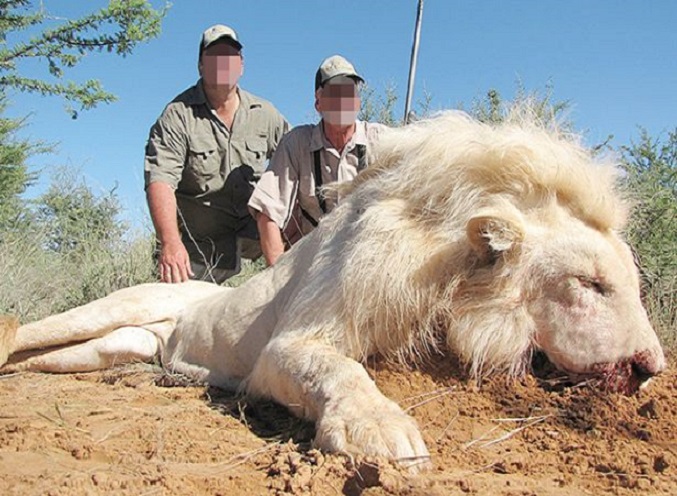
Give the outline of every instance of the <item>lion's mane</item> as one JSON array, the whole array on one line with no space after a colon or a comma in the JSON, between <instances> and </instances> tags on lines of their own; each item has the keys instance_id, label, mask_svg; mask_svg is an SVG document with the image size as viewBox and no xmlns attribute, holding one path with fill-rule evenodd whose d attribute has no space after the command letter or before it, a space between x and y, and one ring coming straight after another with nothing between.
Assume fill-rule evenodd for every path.
<instances>
[{"instance_id":1,"label":"lion's mane","mask_svg":"<svg viewBox=\"0 0 677 496\"><path fill-rule=\"evenodd\" d=\"M315 259L291 312L302 320L305 311L311 325L352 356L363 359L374 351L393 356L422 355L436 347L441 331L452 348L468 363L475 377L498 370L521 375L528 365L536 328L524 305L532 284L523 268L528 256L522 249L507 250L497 262L472 245L468 230L474 219L487 215L509 220L506 230L490 242L500 249L502 242L521 240L534 220L547 226L549 216L568 215L600 231L622 229L628 208L616 189L617 171L609 157L595 157L579 141L577 136L541 124L526 109L516 109L503 124L489 125L475 121L464 113L452 111L386 133L374 151L374 163L351 184L335 186L331 192L345 197L339 207L314 231Z\"/></svg>"}]
</instances>

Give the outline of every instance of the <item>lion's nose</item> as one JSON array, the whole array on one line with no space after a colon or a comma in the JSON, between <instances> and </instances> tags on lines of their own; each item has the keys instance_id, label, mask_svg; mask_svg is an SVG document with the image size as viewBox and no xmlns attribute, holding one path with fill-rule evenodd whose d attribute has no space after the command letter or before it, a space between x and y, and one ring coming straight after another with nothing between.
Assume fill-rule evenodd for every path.
<instances>
[{"instance_id":1,"label":"lion's nose","mask_svg":"<svg viewBox=\"0 0 677 496\"><path fill-rule=\"evenodd\" d=\"M631 360L632 373L638 380L640 384L652 377L662 372L665 368L665 359L662 351L657 353L651 350L646 350L634 354Z\"/></svg>"},{"instance_id":2,"label":"lion's nose","mask_svg":"<svg viewBox=\"0 0 677 496\"><path fill-rule=\"evenodd\" d=\"M633 361L631 365L632 370L632 374L635 379L638 383L640 385L644 383L656 374L652 372L649 369L645 368L643 364Z\"/></svg>"}]
</instances>

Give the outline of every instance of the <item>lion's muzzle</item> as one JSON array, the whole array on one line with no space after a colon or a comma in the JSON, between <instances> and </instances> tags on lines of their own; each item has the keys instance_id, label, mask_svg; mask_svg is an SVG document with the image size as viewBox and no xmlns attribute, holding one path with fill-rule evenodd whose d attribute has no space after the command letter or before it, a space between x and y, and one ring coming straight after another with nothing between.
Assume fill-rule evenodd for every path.
<instances>
[{"instance_id":1,"label":"lion's muzzle","mask_svg":"<svg viewBox=\"0 0 677 496\"><path fill-rule=\"evenodd\" d=\"M631 357L624 359L612 364L595 364L592 369L593 376L598 376L604 389L614 392L619 392L628 395L635 394L640 388L644 384L654 376L659 374L666 369L664 354L661 352L656 352L652 350L645 350L636 353Z\"/></svg>"}]
</instances>

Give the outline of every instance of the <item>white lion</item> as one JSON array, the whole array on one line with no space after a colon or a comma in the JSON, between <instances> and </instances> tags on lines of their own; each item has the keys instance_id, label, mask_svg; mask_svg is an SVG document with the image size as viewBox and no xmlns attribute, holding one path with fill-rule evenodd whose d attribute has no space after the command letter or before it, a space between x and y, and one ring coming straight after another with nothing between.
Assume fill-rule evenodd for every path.
<instances>
[{"instance_id":1,"label":"white lion","mask_svg":"<svg viewBox=\"0 0 677 496\"><path fill-rule=\"evenodd\" d=\"M441 335L477 377L494 372L525 373L533 350L542 350L557 367L577 376L597 376L612 390L632 392L647 378L665 369L665 357L640 301L638 274L630 250L619 235L627 209L614 188L615 168L596 159L570 136L537 125L517 112L506 124L485 126L456 111L386 133L377 148L374 165L349 185L335 187L335 194L346 195L338 208L274 266L236 289L204 283L148 284L124 289L79 308L19 327L15 337L6 323L2 364L7 354L62 345L30 356L16 354L4 369L58 372L86 371L159 356L164 367L223 388L240 387L253 394L277 400L296 414L316 422L316 445L325 450L385 456L410 463L427 460L428 452L414 420L379 391L359 362L372 354L395 355L412 352L423 357Z\"/></svg>"}]
</instances>

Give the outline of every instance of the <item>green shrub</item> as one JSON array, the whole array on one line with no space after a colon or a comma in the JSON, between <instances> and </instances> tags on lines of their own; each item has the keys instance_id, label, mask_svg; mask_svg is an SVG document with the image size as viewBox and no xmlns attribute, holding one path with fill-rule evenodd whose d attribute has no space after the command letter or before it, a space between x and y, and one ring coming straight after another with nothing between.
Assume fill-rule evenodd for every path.
<instances>
[{"instance_id":1,"label":"green shrub","mask_svg":"<svg viewBox=\"0 0 677 496\"><path fill-rule=\"evenodd\" d=\"M667 134L667 139L650 137L646 131L642 131L639 140L628 146L621 147L622 165L625 171L624 185L635 207L627 231L627 239L636 252L644 284L643 297L650 317L665 346L674 349L677 343L677 130Z\"/></svg>"},{"instance_id":2,"label":"green shrub","mask_svg":"<svg viewBox=\"0 0 677 496\"><path fill-rule=\"evenodd\" d=\"M149 233L131 233L118 218L120 208L114 191L97 197L86 184L76 179L76 171L64 170L56 174L48 191L27 207L21 224L5 231L0 239L0 313L16 314L22 321L30 321L80 305L104 296L120 288L155 280L155 269L153 261L154 237Z\"/></svg>"}]
</instances>

